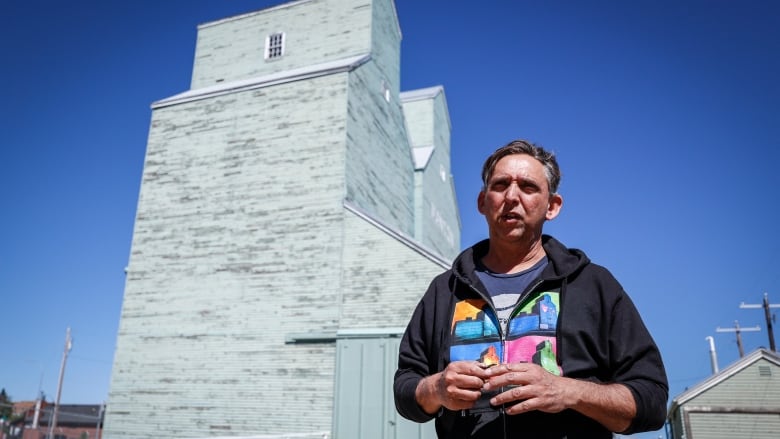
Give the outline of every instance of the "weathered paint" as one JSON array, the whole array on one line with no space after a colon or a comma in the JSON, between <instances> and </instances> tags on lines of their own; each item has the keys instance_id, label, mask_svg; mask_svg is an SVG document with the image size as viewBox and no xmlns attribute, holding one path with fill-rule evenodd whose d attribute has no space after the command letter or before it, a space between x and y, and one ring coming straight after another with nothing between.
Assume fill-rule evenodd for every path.
<instances>
[{"instance_id":1,"label":"weathered paint","mask_svg":"<svg viewBox=\"0 0 780 439\"><path fill-rule=\"evenodd\" d=\"M170 436L191 436L228 429L234 434L290 428L291 412L311 405L327 408L332 405L333 346L284 346L285 333L337 328L340 279L339 239L342 229L344 108L345 75L339 75L165 108L154 113L131 253L108 410L107 437L131 437L163 431ZM311 424L321 429L330 426L328 409L310 414ZM324 115L317 121L310 117L317 112ZM257 417L256 412L277 414Z\"/></svg>"},{"instance_id":2,"label":"weathered paint","mask_svg":"<svg viewBox=\"0 0 780 439\"><path fill-rule=\"evenodd\" d=\"M279 6L199 25L191 85L192 89L290 70L301 67L346 58L354 55L371 52L372 0L308 0L287 3ZM267 35L283 31L285 35L285 53L283 57L271 60L265 60L265 44Z\"/></svg>"},{"instance_id":3,"label":"weathered paint","mask_svg":"<svg viewBox=\"0 0 780 439\"><path fill-rule=\"evenodd\" d=\"M417 149L432 149L425 166L415 171L415 237L421 242L449 258L454 258L460 250L460 224L453 180L450 171L450 124L443 88L439 87L402 94L403 109L412 146Z\"/></svg>"},{"instance_id":4,"label":"weathered paint","mask_svg":"<svg viewBox=\"0 0 780 439\"><path fill-rule=\"evenodd\" d=\"M404 327L408 322L414 308L433 277L443 271L442 265L432 260L422 257L412 249L358 217L346 211L344 241L342 252L343 267L342 300L340 320L340 329L349 329L387 327Z\"/></svg>"},{"instance_id":5,"label":"weathered paint","mask_svg":"<svg viewBox=\"0 0 780 439\"><path fill-rule=\"evenodd\" d=\"M193 80L194 91L262 76L357 55L364 51L371 58L353 68L307 78L274 81L260 87L229 89L216 94L196 93L154 105L133 237L105 423L104 438L196 437L330 431L333 417L336 343L288 343L291 334L335 333L345 329L403 326L430 279L444 267L435 242L414 243L414 169L398 93L400 36L392 0L301 1L200 26ZM285 56L260 67L257 43L266 32L282 29L289 39ZM392 90L390 102L386 101L383 87Z\"/></svg>"}]
</instances>

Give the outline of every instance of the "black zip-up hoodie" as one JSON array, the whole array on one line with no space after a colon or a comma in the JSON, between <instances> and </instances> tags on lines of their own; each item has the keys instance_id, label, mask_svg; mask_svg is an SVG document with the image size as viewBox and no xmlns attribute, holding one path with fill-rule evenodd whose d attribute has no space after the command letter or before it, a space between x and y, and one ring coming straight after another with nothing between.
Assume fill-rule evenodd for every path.
<instances>
[{"instance_id":1,"label":"black zip-up hoodie","mask_svg":"<svg viewBox=\"0 0 780 439\"><path fill-rule=\"evenodd\" d=\"M558 296L557 323L549 326L554 327L555 359L564 376L602 383L621 383L630 389L636 402L637 414L625 434L659 429L665 420L668 384L660 353L631 300L617 281L605 268L592 263L582 251L567 248L554 238L544 235L543 246L549 261L540 277L523 293L519 302L543 293ZM475 262L487 253L489 241L485 240L466 250L457 257L451 269L436 277L414 311L400 345L398 369L395 374L394 391L397 410L404 417L417 422L425 422L435 417L437 434L441 438L607 438L613 435L596 422L572 410L553 414L534 412L508 416L498 409L479 412L441 410L436 416L425 413L415 401L415 389L421 379L444 369L450 360L450 349L456 337L453 316L456 304L468 299L489 301L489 296L475 273Z\"/></svg>"}]
</instances>

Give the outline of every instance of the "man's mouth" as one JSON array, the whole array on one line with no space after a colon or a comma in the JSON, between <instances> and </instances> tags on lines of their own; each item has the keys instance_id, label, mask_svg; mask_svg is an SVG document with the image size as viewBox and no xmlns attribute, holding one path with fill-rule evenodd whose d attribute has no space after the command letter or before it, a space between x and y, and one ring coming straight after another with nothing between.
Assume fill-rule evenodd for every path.
<instances>
[{"instance_id":1,"label":"man's mouth","mask_svg":"<svg viewBox=\"0 0 780 439\"><path fill-rule=\"evenodd\" d=\"M520 220L522 217L518 214L514 214L516 213L508 212L510 213L506 213L501 216L501 219L507 221L516 220Z\"/></svg>"}]
</instances>

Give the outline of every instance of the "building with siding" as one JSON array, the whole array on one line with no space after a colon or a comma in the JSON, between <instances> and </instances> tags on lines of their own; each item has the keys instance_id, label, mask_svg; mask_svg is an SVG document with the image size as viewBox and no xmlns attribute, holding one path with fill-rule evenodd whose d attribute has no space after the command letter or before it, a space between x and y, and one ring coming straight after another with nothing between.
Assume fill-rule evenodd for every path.
<instances>
[{"instance_id":1,"label":"building with siding","mask_svg":"<svg viewBox=\"0 0 780 439\"><path fill-rule=\"evenodd\" d=\"M397 418L390 391L400 333L431 279L449 265L460 247L460 225L450 167L450 124L444 91L440 86L400 93L400 28L393 0L302 0L199 25L190 90L154 103L135 222L103 434L106 439L163 437L194 438L226 436L380 438L431 437L431 426L411 424Z\"/></svg>"},{"instance_id":2,"label":"building with siding","mask_svg":"<svg viewBox=\"0 0 780 439\"><path fill-rule=\"evenodd\" d=\"M780 437L780 357L775 353L763 349L759 349L697 385L688 389L673 400L669 412L669 421L674 439L729 439L738 437L760 439L775 439Z\"/></svg>"}]
</instances>

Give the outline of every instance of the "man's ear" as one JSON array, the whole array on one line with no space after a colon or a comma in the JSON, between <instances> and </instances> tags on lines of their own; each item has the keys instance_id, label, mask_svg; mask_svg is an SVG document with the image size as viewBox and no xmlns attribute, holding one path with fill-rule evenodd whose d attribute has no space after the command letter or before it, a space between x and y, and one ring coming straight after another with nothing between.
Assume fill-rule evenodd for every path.
<instances>
[{"instance_id":1,"label":"man's ear","mask_svg":"<svg viewBox=\"0 0 780 439\"><path fill-rule=\"evenodd\" d=\"M477 198L477 207L479 212L484 215L484 199L485 195L484 191L480 191Z\"/></svg>"},{"instance_id":2,"label":"man's ear","mask_svg":"<svg viewBox=\"0 0 780 439\"><path fill-rule=\"evenodd\" d=\"M563 200L561 195L557 194L553 194L550 198L548 205L547 211L545 216L547 220L551 220L558 216L562 207Z\"/></svg>"}]
</instances>

